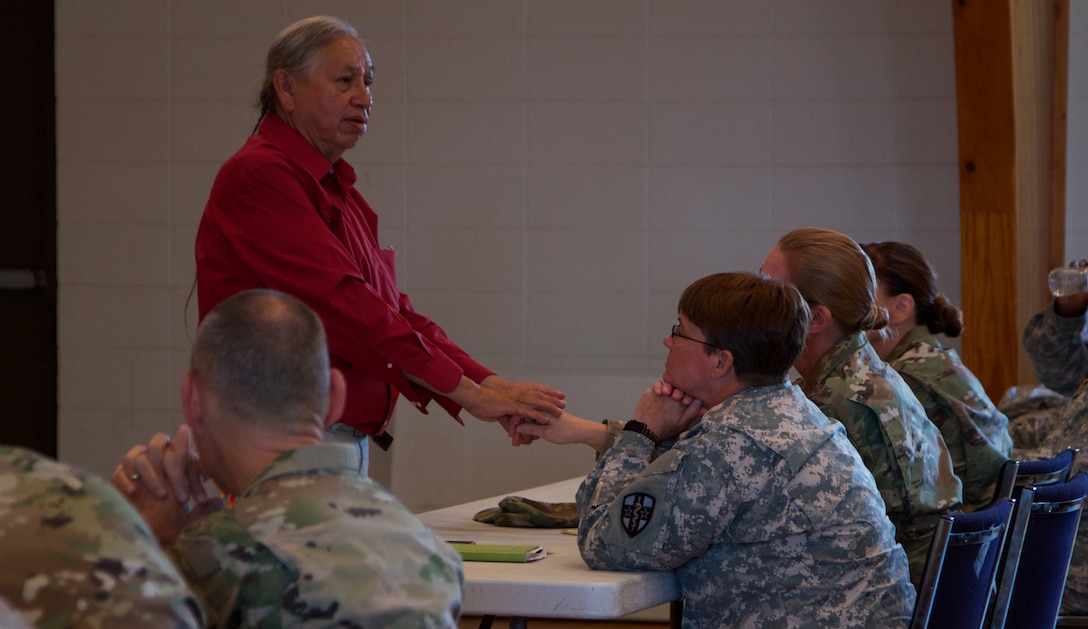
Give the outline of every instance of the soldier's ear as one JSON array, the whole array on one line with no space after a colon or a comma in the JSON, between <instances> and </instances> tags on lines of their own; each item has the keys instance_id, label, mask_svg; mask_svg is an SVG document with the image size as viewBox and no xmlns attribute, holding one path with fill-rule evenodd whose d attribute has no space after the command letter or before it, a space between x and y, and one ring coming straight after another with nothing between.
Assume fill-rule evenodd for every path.
<instances>
[{"instance_id":1,"label":"soldier's ear","mask_svg":"<svg viewBox=\"0 0 1088 629\"><path fill-rule=\"evenodd\" d=\"M181 399L183 416L186 424L190 426L193 432L204 432L202 407L204 402L202 392L191 372L186 372L183 376L181 387Z\"/></svg>"},{"instance_id":2,"label":"soldier's ear","mask_svg":"<svg viewBox=\"0 0 1088 629\"><path fill-rule=\"evenodd\" d=\"M810 313L809 336L822 332L835 322L828 307L822 304L810 304Z\"/></svg>"},{"instance_id":3,"label":"soldier's ear","mask_svg":"<svg viewBox=\"0 0 1088 629\"><path fill-rule=\"evenodd\" d=\"M711 355L712 363L712 374L715 379L719 379L727 375L735 366L735 362L734 357L731 351L722 349L714 351Z\"/></svg>"},{"instance_id":4,"label":"soldier's ear","mask_svg":"<svg viewBox=\"0 0 1088 629\"><path fill-rule=\"evenodd\" d=\"M330 371L330 387L328 404L329 408L324 419L324 425L328 426L338 421L342 415L346 400L346 382L344 376L338 369L332 368Z\"/></svg>"},{"instance_id":5,"label":"soldier's ear","mask_svg":"<svg viewBox=\"0 0 1088 629\"><path fill-rule=\"evenodd\" d=\"M905 321L912 320L915 314L915 301L912 295L908 293L902 293L891 298L891 301L888 308L890 321L893 325L897 325Z\"/></svg>"}]
</instances>

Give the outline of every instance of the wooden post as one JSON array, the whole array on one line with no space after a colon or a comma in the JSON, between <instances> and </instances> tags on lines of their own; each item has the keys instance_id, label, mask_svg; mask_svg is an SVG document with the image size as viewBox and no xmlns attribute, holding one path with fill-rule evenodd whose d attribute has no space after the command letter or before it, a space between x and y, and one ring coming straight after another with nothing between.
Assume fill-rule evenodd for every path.
<instances>
[{"instance_id":1,"label":"wooden post","mask_svg":"<svg viewBox=\"0 0 1088 629\"><path fill-rule=\"evenodd\" d=\"M1048 301L1045 288L1046 272L1064 257L1065 110L1068 55L1068 0L952 0L956 66L961 212L961 260L964 319L963 358L995 400L1011 386L1035 380L1020 339L1028 318Z\"/></svg>"}]
</instances>

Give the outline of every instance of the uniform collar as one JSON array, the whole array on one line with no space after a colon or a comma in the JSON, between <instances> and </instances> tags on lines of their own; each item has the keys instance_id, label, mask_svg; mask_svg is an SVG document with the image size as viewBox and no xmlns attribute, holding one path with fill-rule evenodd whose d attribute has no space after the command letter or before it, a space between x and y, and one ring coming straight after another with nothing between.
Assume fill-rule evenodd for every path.
<instances>
[{"instance_id":1,"label":"uniform collar","mask_svg":"<svg viewBox=\"0 0 1088 629\"><path fill-rule=\"evenodd\" d=\"M941 350L941 345L938 339L929 330L927 326L920 325L914 327L905 335L899 341L889 354L885 362L890 362L899 358L911 348L923 343L927 343Z\"/></svg>"},{"instance_id":2,"label":"uniform collar","mask_svg":"<svg viewBox=\"0 0 1088 629\"><path fill-rule=\"evenodd\" d=\"M279 477L298 474L320 472L355 475L362 474L363 457L358 446L353 444L335 443L318 443L289 450L281 454L266 468L258 476L242 495L249 495L262 483Z\"/></svg>"},{"instance_id":3,"label":"uniform collar","mask_svg":"<svg viewBox=\"0 0 1088 629\"><path fill-rule=\"evenodd\" d=\"M845 336L820 358L807 377L801 380L800 385L806 394L810 394L830 375L855 352L868 346L870 351L875 355L875 351L869 345L867 339L864 332L856 332Z\"/></svg>"}]
</instances>

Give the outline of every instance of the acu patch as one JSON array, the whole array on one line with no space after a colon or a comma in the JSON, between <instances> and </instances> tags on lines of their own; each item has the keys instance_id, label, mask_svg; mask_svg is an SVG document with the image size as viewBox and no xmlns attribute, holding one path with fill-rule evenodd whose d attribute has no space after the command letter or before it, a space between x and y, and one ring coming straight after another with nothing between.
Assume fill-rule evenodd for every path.
<instances>
[{"instance_id":1,"label":"acu patch","mask_svg":"<svg viewBox=\"0 0 1088 629\"><path fill-rule=\"evenodd\" d=\"M621 518L624 530L629 537L634 537L645 529L654 511L655 499L647 494L638 492L624 496Z\"/></svg>"}]
</instances>

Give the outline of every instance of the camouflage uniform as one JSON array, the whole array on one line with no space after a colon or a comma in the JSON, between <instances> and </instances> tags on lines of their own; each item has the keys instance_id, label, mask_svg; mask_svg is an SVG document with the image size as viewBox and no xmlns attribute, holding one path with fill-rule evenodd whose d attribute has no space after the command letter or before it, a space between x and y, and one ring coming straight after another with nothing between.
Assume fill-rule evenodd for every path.
<instances>
[{"instance_id":1,"label":"camouflage uniform","mask_svg":"<svg viewBox=\"0 0 1088 629\"><path fill-rule=\"evenodd\" d=\"M1015 451L1015 455L1022 459L1050 458L1070 446L1080 448L1081 452L1075 462L1073 472L1088 470L1088 424L1086 412L1088 408L1088 386L1084 386L1088 373L1088 348L1085 344L1085 317L1063 317L1056 314L1051 304L1031 318L1025 330L1023 340L1037 376L1044 385L1071 398L1056 409L1040 448L1032 451ZM1062 602L1062 613L1088 614L1088 522L1082 517L1075 545Z\"/></svg>"},{"instance_id":2,"label":"camouflage uniform","mask_svg":"<svg viewBox=\"0 0 1088 629\"><path fill-rule=\"evenodd\" d=\"M1008 418L996 408L977 379L964 365L955 351L943 348L938 339L924 326L916 326L898 343L886 361L899 373L921 402L929 418L940 430L952 460L955 474L962 480L964 510L971 511L988 505L992 500L1001 466L1007 461L1012 448L1012 440L1008 431Z\"/></svg>"},{"instance_id":3,"label":"camouflage uniform","mask_svg":"<svg viewBox=\"0 0 1088 629\"><path fill-rule=\"evenodd\" d=\"M580 487L576 497L581 517L578 540L583 559L594 569L676 570L685 602L684 627L868 627L884 629L907 625L915 598L903 549L894 542L894 531L872 477L838 423L830 421L791 383L774 386L748 388L707 412L701 421L671 444L663 444L655 454L652 442L640 434L624 430Z\"/></svg>"},{"instance_id":4,"label":"camouflage uniform","mask_svg":"<svg viewBox=\"0 0 1088 629\"><path fill-rule=\"evenodd\" d=\"M324 626L403 628L456 627L464 581L460 557L377 483L360 474L361 458L357 446L333 443L304 446L280 455L230 507L186 527L167 549L204 603L211 622L219 626L284 627L315 623Z\"/></svg>"},{"instance_id":5,"label":"camouflage uniform","mask_svg":"<svg viewBox=\"0 0 1088 629\"><path fill-rule=\"evenodd\" d=\"M1088 375L1088 347L1085 343L1086 317L1063 317L1055 313L1052 304L1033 316L1026 327L1023 337L1023 342L1040 382L1051 390L1065 396L1070 396L1068 400L1053 409L1044 431L1040 436L1040 445L1044 448L1062 450L1067 446L1086 447L1085 438L1088 434L1088 426L1084 425L1085 410L1088 405L1088 387L1083 386Z\"/></svg>"},{"instance_id":6,"label":"camouflage uniform","mask_svg":"<svg viewBox=\"0 0 1088 629\"><path fill-rule=\"evenodd\" d=\"M80 470L22 448L0 447L0 595L33 626L55 628L144 627L200 627L204 622L197 601L157 543L146 523L123 496L106 482Z\"/></svg>"},{"instance_id":7,"label":"camouflage uniform","mask_svg":"<svg viewBox=\"0 0 1088 629\"><path fill-rule=\"evenodd\" d=\"M919 583L933 529L940 514L960 505L962 498L961 481L954 475L950 456L938 429L926 416L922 405L899 375L880 359L861 332L846 337L821 358L811 372L801 383L806 394L830 417L842 422L851 441L874 476L890 517L897 530L897 539L904 547L911 565L912 581Z\"/></svg>"}]
</instances>

